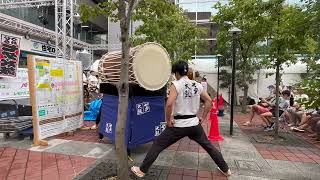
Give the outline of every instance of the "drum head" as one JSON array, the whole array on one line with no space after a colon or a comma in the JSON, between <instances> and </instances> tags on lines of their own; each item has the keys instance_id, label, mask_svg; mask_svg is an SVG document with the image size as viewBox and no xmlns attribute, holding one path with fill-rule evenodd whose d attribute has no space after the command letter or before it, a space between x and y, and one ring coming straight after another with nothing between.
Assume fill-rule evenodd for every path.
<instances>
[{"instance_id":1,"label":"drum head","mask_svg":"<svg viewBox=\"0 0 320 180\"><path fill-rule=\"evenodd\" d=\"M135 52L133 59L133 70L135 77L139 84L139 85L148 90L154 91L160 89L165 86L169 79L171 74L171 62L169 56L167 52L161 45L154 43L147 43L140 46L142 47Z\"/></svg>"}]
</instances>

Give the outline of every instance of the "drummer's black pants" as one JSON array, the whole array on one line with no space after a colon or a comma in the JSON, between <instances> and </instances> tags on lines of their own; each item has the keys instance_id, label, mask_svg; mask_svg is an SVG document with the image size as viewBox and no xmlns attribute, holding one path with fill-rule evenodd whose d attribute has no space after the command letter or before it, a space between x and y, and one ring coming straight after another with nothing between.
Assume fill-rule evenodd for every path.
<instances>
[{"instance_id":1,"label":"drummer's black pants","mask_svg":"<svg viewBox=\"0 0 320 180\"><path fill-rule=\"evenodd\" d=\"M191 127L179 128L178 127L166 128L161 134L154 142L151 148L147 154L141 166L140 165L140 170L145 173L147 172L150 167L156 159L160 153L162 151L179 140L187 136L192 140L196 141L196 142L204 148L218 166L223 172L227 172L229 168L222 155L211 143L207 138L207 137L200 123L199 125Z\"/></svg>"}]
</instances>

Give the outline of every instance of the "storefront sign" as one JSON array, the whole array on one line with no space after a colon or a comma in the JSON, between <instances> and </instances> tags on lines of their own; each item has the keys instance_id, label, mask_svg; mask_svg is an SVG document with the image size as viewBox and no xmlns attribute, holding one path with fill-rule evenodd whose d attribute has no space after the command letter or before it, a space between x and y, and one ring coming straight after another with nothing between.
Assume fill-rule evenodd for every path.
<instances>
[{"instance_id":1,"label":"storefront sign","mask_svg":"<svg viewBox=\"0 0 320 180\"><path fill-rule=\"evenodd\" d=\"M55 55L56 50L55 47L49 44L45 43L39 41L31 40L32 45L30 51L36 52L39 53L51 55Z\"/></svg>"},{"instance_id":2,"label":"storefront sign","mask_svg":"<svg viewBox=\"0 0 320 180\"><path fill-rule=\"evenodd\" d=\"M0 78L0 100L16 99L29 98L29 91L28 74L28 70L24 68L18 68L17 74L16 78L8 78L6 77Z\"/></svg>"},{"instance_id":3,"label":"storefront sign","mask_svg":"<svg viewBox=\"0 0 320 180\"><path fill-rule=\"evenodd\" d=\"M20 50L20 40L22 40L18 37L1 34L0 56L0 77L16 77L19 62Z\"/></svg>"}]
</instances>

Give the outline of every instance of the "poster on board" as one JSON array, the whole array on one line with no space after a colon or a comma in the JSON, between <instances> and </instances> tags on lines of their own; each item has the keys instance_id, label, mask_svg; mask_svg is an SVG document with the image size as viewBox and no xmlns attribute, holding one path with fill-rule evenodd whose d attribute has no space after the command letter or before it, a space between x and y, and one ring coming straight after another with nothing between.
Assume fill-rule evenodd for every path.
<instances>
[{"instance_id":1,"label":"poster on board","mask_svg":"<svg viewBox=\"0 0 320 180\"><path fill-rule=\"evenodd\" d=\"M0 80L0 100L16 99L29 98L29 91L28 74L28 70L25 68L18 68L17 72L17 76L14 78L1 77Z\"/></svg>"},{"instance_id":2,"label":"poster on board","mask_svg":"<svg viewBox=\"0 0 320 180\"><path fill-rule=\"evenodd\" d=\"M83 121L83 107L82 66L80 61L67 60L37 56L33 56L29 55L28 59L29 81L31 102L33 107L34 134L39 140L76 129L80 127Z\"/></svg>"},{"instance_id":3,"label":"poster on board","mask_svg":"<svg viewBox=\"0 0 320 180\"><path fill-rule=\"evenodd\" d=\"M18 37L1 34L0 54L0 77L16 77L18 68L20 52L20 42L21 38Z\"/></svg>"}]
</instances>

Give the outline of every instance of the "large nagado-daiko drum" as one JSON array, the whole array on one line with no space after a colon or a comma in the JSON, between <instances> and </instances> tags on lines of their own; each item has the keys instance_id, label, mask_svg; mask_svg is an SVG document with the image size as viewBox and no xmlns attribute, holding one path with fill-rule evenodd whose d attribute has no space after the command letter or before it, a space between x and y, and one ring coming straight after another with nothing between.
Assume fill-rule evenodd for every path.
<instances>
[{"instance_id":1,"label":"large nagado-daiko drum","mask_svg":"<svg viewBox=\"0 0 320 180\"><path fill-rule=\"evenodd\" d=\"M154 43L146 43L130 49L129 72L129 82L138 84L142 87L148 90L153 91L158 90L165 86L169 79L171 74L171 62L169 56L167 52L160 44ZM111 52L106 54L101 58L99 66L99 76L103 83L116 83L120 81L121 63L121 51L117 51L115 52Z\"/></svg>"}]
</instances>

